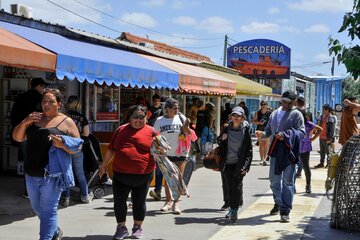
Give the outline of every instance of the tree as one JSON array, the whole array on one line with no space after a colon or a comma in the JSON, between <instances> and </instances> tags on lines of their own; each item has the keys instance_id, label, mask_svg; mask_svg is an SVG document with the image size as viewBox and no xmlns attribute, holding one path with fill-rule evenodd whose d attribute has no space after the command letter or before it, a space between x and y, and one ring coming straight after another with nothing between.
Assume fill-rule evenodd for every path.
<instances>
[{"instance_id":1,"label":"tree","mask_svg":"<svg viewBox=\"0 0 360 240\"><path fill-rule=\"evenodd\" d=\"M353 7L352 12L345 13L342 26L338 31L340 33L346 31L348 32L348 35L351 39L351 43L347 46L346 46L336 39L333 39L330 35L329 40L329 53L330 55L334 54L339 64L342 63L346 66L348 72L356 79L360 76L360 46L357 44L353 46L353 42L355 39L360 40L360 0L354 0L354 4Z\"/></svg>"},{"instance_id":2,"label":"tree","mask_svg":"<svg viewBox=\"0 0 360 240\"><path fill-rule=\"evenodd\" d=\"M360 82L358 79L356 82L352 76L347 76L342 83L342 99L348 98L351 97L357 97L357 99L360 99Z\"/></svg>"}]
</instances>

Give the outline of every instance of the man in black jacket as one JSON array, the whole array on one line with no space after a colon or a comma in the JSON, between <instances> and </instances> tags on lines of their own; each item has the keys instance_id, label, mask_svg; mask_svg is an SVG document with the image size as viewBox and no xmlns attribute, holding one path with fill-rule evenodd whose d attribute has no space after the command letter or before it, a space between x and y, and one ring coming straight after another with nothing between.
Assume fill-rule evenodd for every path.
<instances>
[{"instance_id":1,"label":"man in black jacket","mask_svg":"<svg viewBox=\"0 0 360 240\"><path fill-rule=\"evenodd\" d=\"M35 111L42 112L41 105L41 100L45 87L49 85L49 84L45 82L42 78L33 78L31 81L31 89L21 94L16 98L11 110L10 121L11 119L11 126L13 130L16 126L20 123L31 113ZM24 162L26 157L26 141L22 142L23 143L18 143L12 140L13 144L18 146L18 162ZM27 197L27 192L25 186L24 197Z\"/></svg>"}]
</instances>

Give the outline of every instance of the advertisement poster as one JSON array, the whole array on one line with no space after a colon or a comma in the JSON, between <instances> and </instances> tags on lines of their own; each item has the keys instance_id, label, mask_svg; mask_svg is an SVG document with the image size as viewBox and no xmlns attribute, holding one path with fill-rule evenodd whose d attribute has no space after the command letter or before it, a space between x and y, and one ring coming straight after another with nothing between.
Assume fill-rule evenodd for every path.
<instances>
[{"instance_id":1,"label":"advertisement poster","mask_svg":"<svg viewBox=\"0 0 360 240\"><path fill-rule=\"evenodd\" d=\"M256 39L254 40L250 40L238 43L232 46L227 49L227 67L239 70L243 76L254 79L259 78L265 78L276 79L274 78L286 79L290 79L290 57L291 49L286 46L285 45L275 41L266 39Z\"/></svg>"}]
</instances>

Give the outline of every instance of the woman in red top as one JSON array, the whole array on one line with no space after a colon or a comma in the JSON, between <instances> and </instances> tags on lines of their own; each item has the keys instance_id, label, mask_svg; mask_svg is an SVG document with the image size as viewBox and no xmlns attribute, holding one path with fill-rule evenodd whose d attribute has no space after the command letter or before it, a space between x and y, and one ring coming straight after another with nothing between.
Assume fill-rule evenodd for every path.
<instances>
[{"instance_id":1,"label":"woman in red top","mask_svg":"<svg viewBox=\"0 0 360 240\"><path fill-rule=\"evenodd\" d=\"M118 224L116 232L113 239L122 239L129 237L129 233L125 225L126 224L127 206L126 202L130 192L133 205L133 213L134 225L132 229L132 238L140 239L142 235L142 231L141 226L145 217L146 209L146 197L155 166L154 160L150 153L151 142L155 132L153 128L146 124L147 108L141 105L136 105L131 107L129 112L130 118L129 123L120 126L114 133L107 151L99 171L100 178L107 170L107 165L113 157L113 186L114 208L116 219Z\"/></svg>"}]
</instances>

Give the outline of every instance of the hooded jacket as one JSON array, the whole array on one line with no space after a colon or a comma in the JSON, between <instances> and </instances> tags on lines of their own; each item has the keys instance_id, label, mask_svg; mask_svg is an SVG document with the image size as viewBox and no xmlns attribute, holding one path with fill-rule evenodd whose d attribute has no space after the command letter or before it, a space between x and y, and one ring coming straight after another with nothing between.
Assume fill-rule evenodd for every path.
<instances>
[{"instance_id":1,"label":"hooded jacket","mask_svg":"<svg viewBox=\"0 0 360 240\"><path fill-rule=\"evenodd\" d=\"M253 156L252 141L251 142L250 129L249 131L250 126L248 122L244 121L242 124L242 130L244 134L244 138L242 144L238 150L238 161L236 165L236 171L234 171L240 175L241 170L243 169L247 172L249 171L251 164ZM220 142L221 152L221 158L222 160L220 164L220 171L224 171L226 163L227 154L228 142L228 138L225 140ZM224 128L221 134L220 135L220 140L222 135L223 134L228 132L228 128L232 126L232 122L230 122L230 124Z\"/></svg>"}]
</instances>

